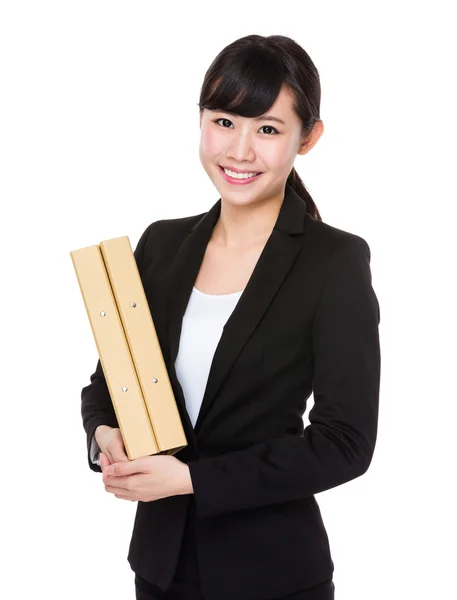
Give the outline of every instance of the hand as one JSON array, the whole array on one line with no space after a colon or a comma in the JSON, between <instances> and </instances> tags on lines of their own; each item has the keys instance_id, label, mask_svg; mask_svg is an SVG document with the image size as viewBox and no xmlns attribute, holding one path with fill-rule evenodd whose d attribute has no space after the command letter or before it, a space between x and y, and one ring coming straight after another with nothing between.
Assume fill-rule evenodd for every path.
<instances>
[{"instance_id":1,"label":"hand","mask_svg":"<svg viewBox=\"0 0 457 600\"><path fill-rule=\"evenodd\" d=\"M100 452L101 467L106 491L113 493L118 498L127 500L148 502L176 495L189 494L193 493L192 484L188 465L171 455L156 455L144 457L126 462L110 464L106 456Z\"/></svg>"},{"instance_id":2,"label":"hand","mask_svg":"<svg viewBox=\"0 0 457 600\"><path fill-rule=\"evenodd\" d=\"M99 425L95 431L94 436L97 443L101 451L108 460L110 464L123 461L129 461L128 457L126 453L120 429L104 425Z\"/></svg>"}]
</instances>

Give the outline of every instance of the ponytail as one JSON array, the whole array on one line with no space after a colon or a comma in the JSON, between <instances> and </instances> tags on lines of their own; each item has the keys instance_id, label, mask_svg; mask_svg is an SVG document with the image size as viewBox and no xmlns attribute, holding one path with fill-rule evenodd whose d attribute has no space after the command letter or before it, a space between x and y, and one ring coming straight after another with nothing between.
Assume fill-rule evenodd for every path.
<instances>
[{"instance_id":1,"label":"ponytail","mask_svg":"<svg viewBox=\"0 0 457 600\"><path fill-rule=\"evenodd\" d=\"M306 205L306 212L310 214L317 220L322 221L321 216L314 201L309 193L294 167L293 167L286 181L286 185L290 185L295 192L302 198Z\"/></svg>"}]
</instances>

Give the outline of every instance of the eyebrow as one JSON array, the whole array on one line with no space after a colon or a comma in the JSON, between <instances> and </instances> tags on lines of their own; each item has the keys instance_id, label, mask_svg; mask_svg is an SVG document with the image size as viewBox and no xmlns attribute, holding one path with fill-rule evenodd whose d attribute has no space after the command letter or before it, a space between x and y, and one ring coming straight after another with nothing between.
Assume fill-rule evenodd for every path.
<instances>
[{"instance_id":1,"label":"eyebrow","mask_svg":"<svg viewBox=\"0 0 457 600\"><path fill-rule=\"evenodd\" d=\"M265 115L263 116L262 116L254 118L255 121L265 121L263 120L278 122L284 125L286 124L283 120L279 119L279 118L272 115Z\"/></svg>"},{"instance_id":2,"label":"eyebrow","mask_svg":"<svg viewBox=\"0 0 457 600\"><path fill-rule=\"evenodd\" d=\"M286 123L281 119L272 115L265 115L253 118L256 121L271 121L280 123L284 125L286 125ZM235 113L230 111L224 110L226 111L220 111L218 112L223 112L231 115L238 116L240 116Z\"/></svg>"}]
</instances>

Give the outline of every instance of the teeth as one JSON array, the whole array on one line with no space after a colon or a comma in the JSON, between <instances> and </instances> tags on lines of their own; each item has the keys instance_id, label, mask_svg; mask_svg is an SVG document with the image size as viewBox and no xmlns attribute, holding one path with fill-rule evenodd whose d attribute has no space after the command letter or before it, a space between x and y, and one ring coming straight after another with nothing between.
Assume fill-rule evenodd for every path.
<instances>
[{"instance_id":1,"label":"teeth","mask_svg":"<svg viewBox=\"0 0 457 600\"><path fill-rule=\"evenodd\" d=\"M250 173L237 173L224 168L225 173L229 175L230 177L238 179L245 179L253 177L257 174L256 172Z\"/></svg>"}]
</instances>

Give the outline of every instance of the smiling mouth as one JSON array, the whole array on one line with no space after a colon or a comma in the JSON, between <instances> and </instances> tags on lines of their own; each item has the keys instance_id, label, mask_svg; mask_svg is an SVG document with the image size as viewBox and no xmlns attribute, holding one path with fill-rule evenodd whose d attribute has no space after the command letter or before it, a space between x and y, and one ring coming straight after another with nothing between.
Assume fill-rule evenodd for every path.
<instances>
[{"instance_id":1,"label":"smiling mouth","mask_svg":"<svg viewBox=\"0 0 457 600\"><path fill-rule=\"evenodd\" d=\"M262 172L257 172L254 176L250 177L232 177L228 174L226 173L224 167L220 166L219 164L219 168L225 180L231 183L249 183L256 180L257 179L264 173Z\"/></svg>"}]
</instances>

